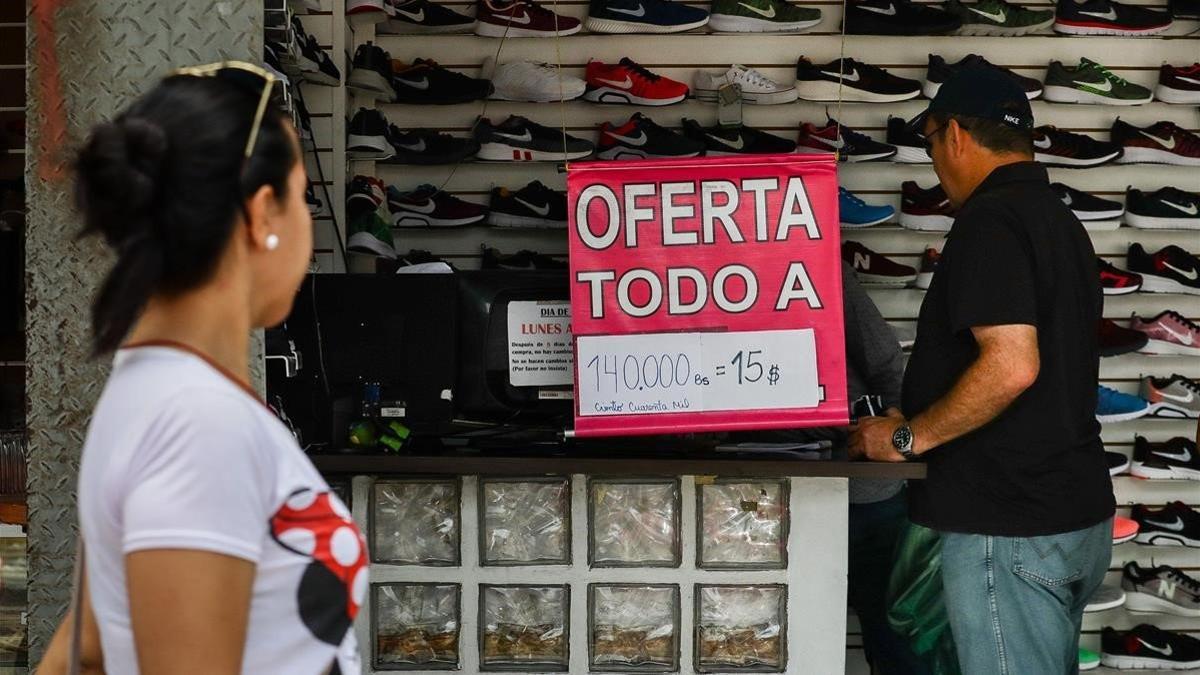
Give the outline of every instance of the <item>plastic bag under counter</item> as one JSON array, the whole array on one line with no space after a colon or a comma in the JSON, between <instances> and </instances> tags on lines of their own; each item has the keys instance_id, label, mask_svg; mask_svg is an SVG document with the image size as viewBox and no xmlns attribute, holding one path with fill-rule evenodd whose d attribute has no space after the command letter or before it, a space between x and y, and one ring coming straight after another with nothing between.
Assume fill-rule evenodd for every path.
<instances>
[{"instance_id":1,"label":"plastic bag under counter","mask_svg":"<svg viewBox=\"0 0 1200 675\"><path fill-rule=\"evenodd\" d=\"M698 486L700 523L699 542L699 567L711 568L776 569L786 567L786 546L788 525L787 492L786 482L782 480L728 480Z\"/></svg>"},{"instance_id":2,"label":"plastic bag under counter","mask_svg":"<svg viewBox=\"0 0 1200 675\"><path fill-rule=\"evenodd\" d=\"M680 563L679 484L675 480L645 481L595 480L590 484L591 516L590 528L592 564L598 567L621 566L676 566Z\"/></svg>"},{"instance_id":3,"label":"plastic bag under counter","mask_svg":"<svg viewBox=\"0 0 1200 675\"><path fill-rule=\"evenodd\" d=\"M565 478L546 481L512 481L490 480L481 482L482 535L481 550L483 565L570 564L570 482Z\"/></svg>"},{"instance_id":4,"label":"plastic bag under counter","mask_svg":"<svg viewBox=\"0 0 1200 675\"><path fill-rule=\"evenodd\" d=\"M480 593L482 634L481 649L481 665L502 668L516 666L565 668L568 664L569 626L569 589L565 586L483 585Z\"/></svg>"},{"instance_id":5,"label":"plastic bag under counter","mask_svg":"<svg viewBox=\"0 0 1200 675\"><path fill-rule=\"evenodd\" d=\"M459 659L459 616L460 590L457 584L397 583L375 585L373 589L374 597L375 663L380 666L400 666L436 668L458 667Z\"/></svg>"},{"instance_id":6,"label":"plastic bag under counter","mask_svg":"<svg viewBox=\"0 0 1200 675\"><path fill-rule=\"evenodd\" d=\"M459 486L456 481L396 480L376 482L373 487L371 525L373 561L396 564L444 566L457 565L460 559L460 545Z\"/></svg>"}]
</instances>

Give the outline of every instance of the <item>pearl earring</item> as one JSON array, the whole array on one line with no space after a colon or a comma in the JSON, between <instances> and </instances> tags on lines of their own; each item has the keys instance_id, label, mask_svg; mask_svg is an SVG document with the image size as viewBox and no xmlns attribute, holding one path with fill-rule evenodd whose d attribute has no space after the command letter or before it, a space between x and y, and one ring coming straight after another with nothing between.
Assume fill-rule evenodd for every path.
<instances>
[{"instance_id":1,"label":"pearl earring","mask_svg":"<svg viewBox=\"0 0 1200 675\"><path fill-rule=\"evenodd\" d=\"M274 234L269 234L265 241L265 245L268 250L273 251L277 249L279 245L280 241L278 235Z\"/></svg>"}]
</instances>

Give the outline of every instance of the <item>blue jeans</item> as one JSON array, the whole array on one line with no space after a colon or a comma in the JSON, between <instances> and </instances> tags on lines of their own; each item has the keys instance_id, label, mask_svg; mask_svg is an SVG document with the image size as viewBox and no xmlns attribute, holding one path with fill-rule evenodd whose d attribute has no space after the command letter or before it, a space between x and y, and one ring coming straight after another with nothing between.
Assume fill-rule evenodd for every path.
<instances>
[{"instance_id":1,"label":"blue jeans","mask_svg":"<svg viewBox=\"0 0 1200 675\"><path fill-rule=\"evenodd\" d=\"M1090 596L1099 587L1110 564L1112 544L1112 520L1108 519L1094 526L1066 533L1034 537L1008 537L942 532L942 559L945 602L962 672L972 675L1071 675L1078 672L1078 644L1083 612Z\"/></svg>"}]
</instances>

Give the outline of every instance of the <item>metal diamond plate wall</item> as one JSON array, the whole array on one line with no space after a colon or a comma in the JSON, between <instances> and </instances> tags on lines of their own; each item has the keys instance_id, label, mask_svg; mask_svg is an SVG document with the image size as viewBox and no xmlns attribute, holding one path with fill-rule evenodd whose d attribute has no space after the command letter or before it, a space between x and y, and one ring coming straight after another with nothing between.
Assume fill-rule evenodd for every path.
<instances>
[{"instance_id":1,"label":"metal diamond plate wall","mask_svg":"<svg viewBox=\"0 0 1200 675\"><path fill-rule=\"evenodd\" d=\"M96 242L73 239L80 224L71 207L70 180L66 165L71 153L92 125L113 115L172 67L230 59L260 61L262 52L262 2L239 0L162 0L152 1L90 0L27 0L28 125L26 178L28 186L27 285L28 325L27 342L30 456L28 471L29 529L29 633L31 661L36 664L69 602L76 527L75 492L79 456L89 417L107 372L107 364L89 359L90 298L110 263Z\"/></svg>"}]
</instances>

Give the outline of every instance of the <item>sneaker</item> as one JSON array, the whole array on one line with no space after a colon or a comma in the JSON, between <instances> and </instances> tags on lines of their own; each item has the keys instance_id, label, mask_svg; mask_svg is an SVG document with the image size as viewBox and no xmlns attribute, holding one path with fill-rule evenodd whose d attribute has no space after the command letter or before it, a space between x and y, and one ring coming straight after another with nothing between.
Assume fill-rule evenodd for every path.
<instances>
[{"instance_id":1,"label":"sneaker","mask_svg":"<svg viewBox=\"0 0 1200 675\"><path fill-rule=\"evenodd\" d=\"M628 58L622 58L618 64L609 65L597 60L589 60L586 69L586 81L587 89L583 96L586 100L598 103L610 103L655 106L665 106L683 101L689 92L687 85L652 72Z\"/></svg>"},{"instance_id":2,"label":"sneaker","mask_svg":"<svg viewBox=\"0 0 1200 675\"><path fill-rule=\"evenodd\" d=\"M1089 0L1081 4L1073 0L1058 0L1056 17L1053 28L1055 32L1073 35L1097 35L1146 36L1161 33L1170 28L1172 21L1170 14L1133 5L1120 3L1110 0Z\"/></svg>"},{"instance_id":3,"label":"sneaker","mask_svg":"<svg viewBox=\"0 0 1200 675\"><path fill-rule=\"evenodd\" d=\"M349 22L356 26L366 26L381 23L387 21L389 17L385 7L385 0L346 0L345 7L345 13Z\"/></svg>"},{"instance_id":4,"label":"sneaker","mask_svg":"<svg viewBox=\"0 0 1200 675\"><path fill-rule=\"evenodd\" d=\"M502 187L493 188L490 197L490 210L487 220L488 224L499 227L543 228L566 228L568 219L566 194L549 188L538 181L534 181L514 192Z\"/></svg>"},{"instance_id":5,"label":"sneaker","mask_svg":"<svg viewBox=\"0 0 1200 675\"><path fill-rule=\"evenodd\" d=\"M1081 222L1085 228L1091 231L1106 231L1118 229L1120 223L1120 219L1124 211L1124 206L1119 202L1101 198L1057 182L1051 184L1051 188L1061 200Z\"/></svg>"},{"instance_id":6,"label":"sneaker","mask_svg":"<svg viewBox=\"0 0 1200 675\"><path fill-rule=\"evenodd\" d=\"M346 149L348 158L368 160L386 160L395 156L395 151L389 140L389 123L382 113L375 109L361 108L355 114L347 128L348 136Z\"/></svg>"},{"instance_id":7,"label":"sneaker","mask_svg":"<svg viewBox=\"0 0 1200 675\"><path fill-rule=\"evenodd\" d=\"M944 6L947 12L957 17L962 21L962 26L956 34L971 36L1021 36L1047 28L1054 23L1054 10L1034 10L1000 0L982 0L969 4L963 3L958 0L948 0Z\"/></svg>"},{"instance_id":8,"label":"sneaker","mask_svg":"<svg viewBox=\"0 0 1200 675\"><path fill-rule=\"evenodd\" d=\"M535 102L556 102L576 99L583 95L586 89L586 85L583 79L563 73L558 67L545 63L522 61L509 62L497 65L492 57L487 57L481 69L481 76L487 77L493 85L493 91L489 98L496 100Z\"/></svg>"},{"instance_id":9,"label":"sneaker","mask_svg":"<svg viewBox=\"0 0 1200 675\"><path fill-rule=\"evenodd\" d=\"M756 70L735 64L726 73L714 74L698 70L694 77L694 92L697 99L703 101L717 101L720 88L730 84L740 85L742 101L748 104L768 105L790 103L796 101L798 97L795 86L787 86L777 83Z\"/></svg>"},{"instance_id":10,"label":"sneaker","mask_svg":"<svg viewBox=\"0 0 1200 675\"><path fill-rule=\"evenodd\" d=\"M595 146L590 142L535 123L523 117L513 115L499 125L493 125L485 118L480 119L474 130L475 139L482 145L477 155L480 159L499 161L566 161L580 159L590 156Z\"/></svg>"},{"instance_id":11,"label":"sneaker","mask_svg":"<svg viewBox=\"0 0 1200 675\"><path fill-rule=\"evenodd\" d=\"M425 227L444 228L460 227L479 224L487 218L487 207L460 199L431 185L426 184L406 193L393 186L387 188L387 200L393 226L400 228L421 228Z\"/></svg>"},{"instance_id":12,"label":"sneaker","mask_svg":"<svg viewBox=\"0 0 1200 675\"><path fill-rule=\"evenodd\" d=\"M1140 274L1133 273L1119 269L1103 258L1096 257L1103 294L1107 296L1117 296L1135 293L1143 288L1144 280Z\"/></svg>"},{"instance_id":13,"label":"sneaker","mask_svg":"<svg viewBox=\"0 0 1200 675\"><path fill-rule=\"evenodd\" d=\"M1135 436L1134 457L1131 474L1137 477L1148 479L1181 479L1200 480L1200 459L1195 442L1185 437L1176 437L1164 442L1154 443L1141 436Z\"/></svg>"},{"instance_id":14,"label":"sneaker","mask_svg":"<svg viewBox=\"0 0 1200 675\"><path fill-rule=\"evenodd\" d=\"M483 270L495 269L519 271L538 270L568 270L568 263L542 254L527 250L522 250L515 254L507 255L503 254L497 249L484 245L481 266Z\"/></svg>"},{"instance_id":15,"label":"sneaker","mask_svg":"<svg viewBox=\"0 0 1200 675\"><path fill-rule=\"evenodd\" d=\"M1135 540L1140 528L1137 522L1129 518L1125 518L1118 515L1113 517L1113 544L1117 545Z\"/></svg>"},{"instance_id":16,"label":"sneaker","mask_svg":"<svg viewBox=\"0 0 1200 675\"><path fill-rule=\"evenodd\" d=\"M1145 348L1149 338L1142 332L1122 327L1109 319L1100 319L1098 325L1098 333L1099 351L1101 357L1112 357L1137 352Z\"/></svg>"},{"instance_id":17,"label":"sneaker","mask_svg":"<svg viewBox=\"0 0 1200 675\"><path fill-rule=\"evenodd\" d=\"M902 193L900 223L903 228L921 231L948 232L954 221L955 211L940 184L928 189L923 189L914 181L904 181L901 187Z\"/></svg>"},{"instance_id":18,"label":"sneaker","mask_svg":"<svg viewBox=\"0 0 1200 675\"><path fill-rule=\"evenodd\" d=\"M493 86L488 80L470 77L461 73L445 69L432 60L416 59L411 66L397 60L392 61L393 72L392 83L395 94L392 100L397 103L427 105L448 105L465 103L485 99L493 92Z\"/></svg>"},{"instance_id":19,"label":"sneaker","mask_svg":"<svg viewBox=\"0 0 1200 675\"><path fill-rule=\"evenodd\" d=\"M1167 64L1163 64L1160 68L1159 79L1155 91L1155 98L1163 102L1177 104L1200 104L1200 63L1195 63L1189 66L1182 66L1178 67Z\"/></svg>"},{"instance_id":20,"label":"sneaker","mask_svg":"<svg viewBox=\"0 0 1200 675\"><path fill-rule=\"evenodd\" d=\"M1046 165L1069 168L1088 168L1102 165L1118 159L1122 153L1122 147L1115 143L1102 142L1085 135L1067 132L1050 125L1036 127L1033 134L1034 156L1036 161Z\"/></svg>"},{"instance_id":21,"label":"sneaker","mask_svg":"<svg viewBox=\"0 0 1200 675\"><path fill-rule=\"evenodd\" d=\"M891 159L896 162L914 164L931 164L932 160L924 145L924 137L911 128L908 121L901 117L888 116L887 124L886 143L897 148L897 152Z\"/></svg>"},{"instance_id":22,"label":"sneaker","mask_svg":"<svg viewBox=\"0 0 1200 675\"><path fill-rule=\"evenodd\" d=\"M1182 633L1165 631L1148 624L1141 624L1126 632L1120 632L1110 627L1105 627L1102 632L1102 664L1107 667L1118 669L1158 670L1183 670L1200 667L1200 640Z\"/></svg>"},{"instance_id":23,"label":"sneaker","mask_svg":"<svg viewBox=\"0 0 1200 675\"><path fill-rule=\"evenodd\" d=\"M295 32L299 49L299 64L303 80L313 84L336 87L341 85L341 74L329 55L325 50L321 49L315 37L303 31L303 27L298 17L293 17L293 25L297 27Z\"/></svg>"},{"instance_id":24,"label":"sneaker","mask_svg":"<svg viewBox=\"0 0 1200 675\"><path fill-rule=\"evenodd\" d=\"M356 175L351 181L347 188L346 210L348 218L352 220L367 212L379 211L386 201L386 193L387 187L382 180L372 176Z\"/></svg>"},{"instance_id":25,"label":"sneaker","mask_svg":"<svg viewBox=\"0 0 1200 675\"><path fill-rule=\"evenodd\" d=\"M870 205L844 187L839 186L839 210L841 226L845 228L862 228L886 222L894 217L895 209L889 205Z\"/></svg>"},{"instance_id":26,"label":"sneaker","mask_svg":"<svg viewBox=\"0 0 1200 675\"><path fill-rule=\"evenodd\" d=\"M958 17L925 4L918 4L908 0L855 0L847 5L843 23L844 33L859 35L941 35L953 33L961 27L962 23Z\"/></svg>"},{"instance_id":27,"label":"sneaker","mask_svg":"<svg viewBox=\"0 0 1200 675\"><path fill-rule=\"evenodd\" d=\"M1078 668L1080 672L1093 670L1097 669L1101 664L1101 656L1097 653L1079 646L1078 651Z\"/></svg>"},{"instance_id":28,"label":"sneaker","mask_svg":"<svg viewBox=\"0 0 1200 675\"><path fill-rule=\"evenodd\" d=\"M1123 393L1101 385L1098 388L1098 401L1096 419L1102 423L1109 423L1129 421L1143 417L1151 412L1151 406L1148 401L1138 396Z\"/></svg>"},{"instance_id":29,"label":"sneaker","mask_svg":"<svg viewBox=\"0 0 1200 675\"><path fill-rule=\"evenodd\" d=\"M928 98L933 99L941 86L957 73L968 68L986 67L1001 71L1019 85L1026 94L1027 98L1031 100L1041 95L1043 91L1043 86L1041 82L1035 79L1018 75L1010 70L990 63L980 55L970 54L953 64L948 63L940 55L930 54L928 58L927 76L923 91Z\"/></svg>"},{"instance_id":30,"label":"sneaker","mask_svg":"<svg viewBox=\"0 0 1200 675\"><path fill-rule=\"evenodd\" d=\"M1188 192L1171 187L1165 187L1149 194L1132 188L1127 189L1126 200L1127 209L1125 222L1133 227L1147 229L1167 229L1190 230L1200 229L1200 193Z\"/></svg>"},{"instance_id":31,"label":"sneaker","mask_svg":"<svg viewBox=\"0 0 1200 675\"><path fill-rule=\"evenodd\" d=\"M1109 468L1110 478L1124 474L1130 469L1131 464L1129 457L1121 453L1109 451L1105 451L1105 457Z\"/></svg>"},{"instance_id":32,"label":"sneaker","mask_svg":"<svg viewBox=\"0 0 1200 675\"><path fill-rule=\"evenodd\" d=\"M591 0L586 24L589 30L596 33L620 34L643 33L661 34L682 32L702 27L709 22L709 13L696 7L669 0Z\"/></svg>"},{"instance_id":33,"label":"sneaker","mask_svg":"<svg viewBox=\"0 0 1200 675\"><path fill-rule=\"evenodd\" d=\"M916 270L912 267L895 262L857 242L847 240L842 243L842 259L852 267L859 281L865 286L894 287L904 287L915 281L917 276Z\"/></svg>"},{"instance_id":34,"label":"sneaker","mask_svg":"<svg viewBox=\"0 0 1200 675\"><path fill-rule=\"evenodd\" d=\"M919 81L896 76L881 68L849 58L835 60L818 66L801 55L796 64L796 87L799 98L811 101L826 101L869 102L882 103L903 101L917 97L921 92L921 85Z\"/></svg>"},{"instance_id":35,"label":"sneaker","mask_svg":"<svg viewBox=\"0 0 1200 675\"><path fill-rule=\"evenodd\" d=\"M636 113L620 126L614 126L606 122L600 126L596 155L597 159L614 160L697 157L702 154L705 148L703 143L662 127L640 113Z\"/></svg>"},{"instance_id":36,"label":"sneaker","mask_svg":"<svg viewBox=\"0 0 1200 675\"><path fill-rule=\"evenodd\" d=\"M1149 103L1153 97L1149 88L1134 84L1114 74L1103 65L1082 57L1078 66L1065 66L1059 61L1051 61L1047 70L1044 95L1045 100L1060 103L1076 103L1127 106Z\"/></svg>"},{"instance_id":37,"label":"sneaker","mask_svg":"<svg viewBox=\"0 0 1200 675\"><path fill-rule=\"evenodd\" d=\"M829 117L827 123L819 128L809 122L801 125L798 142L798 153L837 153L839 161L859 162L888 160L898 152L895 147L876 141L865 135L839 124Z\"/></svg>"},{"instance_id":38,"label":"sneaker","mask_svg":"<svg viewBox=\"0 0 1200 675\"><path fill-rule=\"evenodd\" d=\"M413 249L398 259L397 274L449 274L454 273L455 269L453 265L442 259L434 256L428 251Z\"/></svg>"},{"instance_id":39,"label":"sneaker","mask_svg":"<svg viewBox=\"0 0 1200 675\"><path fill-rule=\"evenodd\" d=\"M771 134L743 125L728 127L719 125L707 128L703 127L695 120L684 118L682 122L684 135L704 143L706 156L744 155L753 154L789 154L796 151L796 145L794 141Z\"/></svg>"},{"instance_id":40,"label":"sneaker","mask_svg":"<svg viewBox=\"0 0 1200 675\"><path fill-rule=\"evenodd\" d=\"M791 33L803 31L814 27L821 22L822 15L819 9L797 6L785 0L713 0L709 25L716 32Z\"/></svg>"},{"instance_id":41,"label":"sneaker","mask_svg":"<svg viewBox=\"0 0 1200 675\"><path fill-rule=\"evenodd\" d=\"M1158 510L1153 510L1144 505L1138 504L1133 506L1131 516L1139 525L1139 532L1135 540L1140 544L1163 546L1182 546L1200 548L1200 514L1190 508L1181 501L1175 501Z\"/></svg>"},{"instance_id":42,"label":"sneaker","mask_svg":"<svg viewBox=\"0 0 1200 675\"><path fill-rule=\"evenodd\" d=\"M397 164L427 165L454 164L476 156L480 149L479 143L471 138L461 138L427 129L415 129L404 131L390 124L389 129L389 140L395 156L387 162Z\"/></svg>"},{"instance_id":43,"label":"sneaker","mask_svg":"<svg viewBox=\"0 0 1200 675\"><path fill-rule=\"evenodd\" d=\"M1173 567L1166 565L1144 568L1134 560L1125 565L1122 571L1121 587L1126 592L1128 609L1134 612L1167 614L1185 617L1200 618L1200 581ZM1196 468L1196 476L1200 478L1200 468Z\"/></svg>"},{"instance_id":44,"label":"sneaker","mask_svg":"<svg viewBox=\"0 0 1200 675\"><path fill-rule=\"evenodd\" d=\"M1127 251L1127 265L1130 270L1142 275L1144 279L1143 291L1159 293L1181 293L1200 296L1200 259L1178 246L1168 245L1152 255L1147 253L1140 243L1132 243Z\"/></svg>"},{"instance_id":45,"label":"sneaker","mask_svg":"<svg viewBox=\"0 0 1200 675\"><path fill-rule=\"evenodd\" d=\"M461 34L470 33L475 23L474 18L427 0L407 0L407 2L393 2L394 13L385 24L377 27L376 32L380 34L404 35L419 34Z\"/></svg>"},{"instance_id":46,"label":"sneaker","mask_svg":"<svg viewBox=\"0 0 1200 675\"><path fill-rule=\"evenodd\" d=\"M935 248L930 247L925 249L921 259L921 265L914 286L919 289L928 290L932 282L933 277L941 261L941 253Z\"/></svg>"},{"instance_id":47,"label":"sneaker","mask_svg":"<svg viewBox=\"0 0 1200 675\"><path fill-rule=\"evenodd\" d=\"M393 100L395 93L391 83L392 72L391 57L388 52L368 41L357 48L352 63L352 67L346 86L373 96L377 100L388 102Z\"/></svg>"},{"instance_id":48,"label":"sneaker","mask_svg":"<svg viewBox=\"0 0 1200 675\"><path fill-rule=\"evenodd\" d=\"M558 15L542 6L534 0L477 0L476 21L473 32L478 36L507 38L568 36L577 33L581 30L581 22L576 18Z\"/></svg>"},{"instance_id":49,"label":"sneaker","mask_svg":"<svg viewBox=\"0 0 1200 675\"><path fill-rule=\"evenodd\" d=\"M1175 20L1200 20L1200 3L1196 0L1168 0L1168 6L1170 13Z\"/></svg>"},{"instance_id":50,"label":"sneaker","mask_svg":"<svg viewBox=\"0 0 1200 675\"><path fill-rule=\"evenodd\" d=\"M1088 600L1084 610L1085 613L1091 613L1110 610L1123 606L1126 602L1126 593L1120 585L1103 584L1096 590Z\"/></svg>"},{"instance_id":51,"label":"sneaker","mask_svg":"<svg viewBox=\"0 0 1200 675\"><path fill-rule=\"evenodd\" d=\"M1196 419L1200 417L1200 384L1179 374L1173 374L1167 378L1146 377L1141 380L1140 395L1153 405L1152 416L1159 417Z\"/></svg>"},{"instance_id":52,"label":"sneaker","mask_svg":"<svg viewBox=\"0 0 1200 675\"><path fill-rule=\"evenodd\" d=\"M397 257L395 250L391 224L379 214L378 210L371 210L363 212L356 217L349 219L347 246L347 251L378 256L393 260Z\"/></svg>"},{"instance_id":53,"label":"sneaker","mask_svg":"<svg viewBox=\"0 0 1200 675\"><path fill-rule=\"evenodd\" d=\"M1153 318L1144 319L1134 314L1130 320L1130 329L1146 335L1147 343L1140 351L1145 354L1158 355L1200 356L1200 326L1173 310L1165 310Z\"/></svg>"},{"instance_id":54,"label":"sneaker","mask_svg":"<svg viewBox=\"0 0 1200 675\"><path fill-rule=\"evenodd\" d=\"M1190 132L1169 121L1161 121L1147 127L1141 128L1127 123L1117 118L1113 123L1111 130L1111 141L1123 147L1125 153L1117 159L1117 163L1156 163L1200 167L1200 136Z\"/></svg>"}]
</instances>

